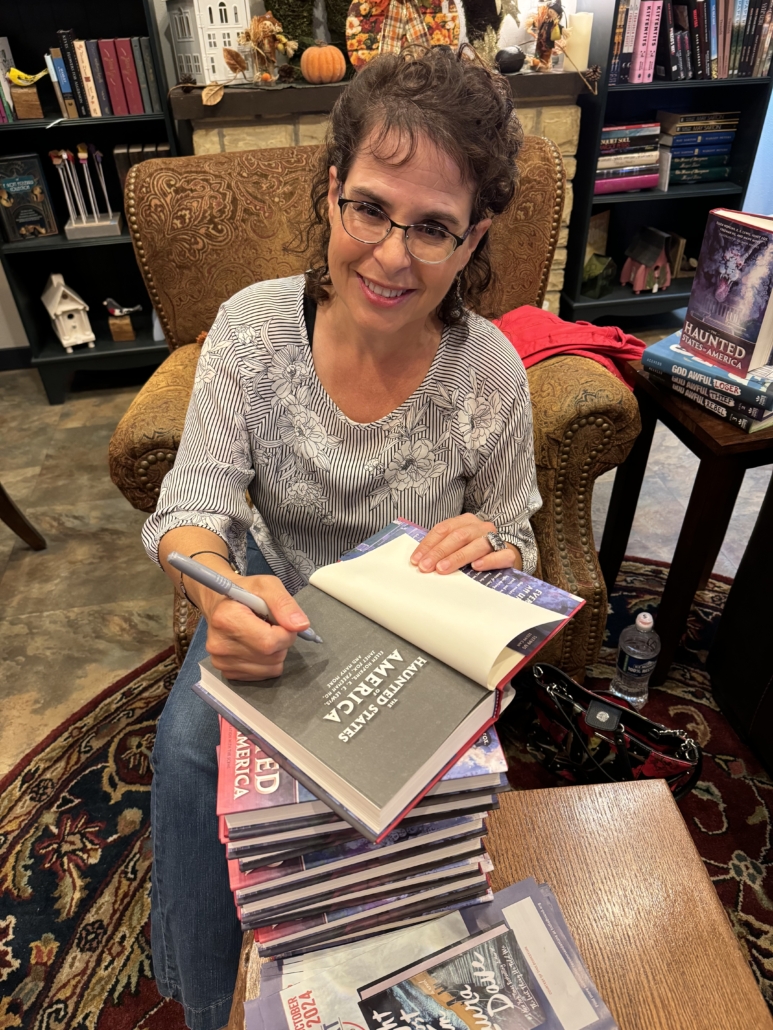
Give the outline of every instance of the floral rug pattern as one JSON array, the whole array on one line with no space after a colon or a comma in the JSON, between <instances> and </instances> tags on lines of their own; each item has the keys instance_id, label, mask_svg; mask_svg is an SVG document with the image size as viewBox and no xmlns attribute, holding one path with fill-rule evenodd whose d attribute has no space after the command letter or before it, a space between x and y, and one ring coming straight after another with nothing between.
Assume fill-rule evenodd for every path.
<instances>
[{"instance_id":1,"label":"floral rug pattern","mask_svg":"<svg viewBox=\"0 0 773 1030\"><path fill-rule=\"evenodd\" d=\"M176 672L171 649L109 688L32 750L0 783L0 1030L184 1030L181 1007L158 996L153 979L149 942L150 837L149 816L150 759L156 722ZM693 606L686 634L667 683L652 691L645 713L655 720L684 728L700 741L705 754L702 777L695 791L679 806L768 1003L773 1007L773 879L770 852L773 782L731 729L713 701L704 660L730 584L713 578ZM611 676L619 632L642 610L656 609L669 567L634 559L625 561L611 600L607 639L588 686ZM524 752L510 748L511 778L521 787L551 786L553 779Z\"/></svg>"}]
</instances>

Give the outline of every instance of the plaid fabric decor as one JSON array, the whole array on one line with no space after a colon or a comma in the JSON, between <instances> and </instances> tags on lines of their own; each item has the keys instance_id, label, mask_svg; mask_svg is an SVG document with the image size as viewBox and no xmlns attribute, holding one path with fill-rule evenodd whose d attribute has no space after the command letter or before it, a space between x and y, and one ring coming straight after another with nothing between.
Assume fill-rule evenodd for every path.
<instances>
[{"instance_id":1,"label":"plaid fabric decor","mask_svg":"<svg viewBox=\"0 0 773 1030\"><path fill-rule=\"evenodd\" d=\"M459 41L459 15L455 0L355 0L350 5L346 25L347 46L351 63L358 70L379 53L397 53L410 44L429 46L445 45L457 48Z\"/></svg>"},{"instance_id":2,"label":"plaid fabric decor","mask_svg":"<svg viewBox=\"0 0 773 1030\"><path fill-rule=\"evenodd\" d=\"M398 53L402 50L404 45L417 44L429 47L430 39L416 0L391 0L385 18L380 40L379 53Z\"/></svg>"}]
</instances>

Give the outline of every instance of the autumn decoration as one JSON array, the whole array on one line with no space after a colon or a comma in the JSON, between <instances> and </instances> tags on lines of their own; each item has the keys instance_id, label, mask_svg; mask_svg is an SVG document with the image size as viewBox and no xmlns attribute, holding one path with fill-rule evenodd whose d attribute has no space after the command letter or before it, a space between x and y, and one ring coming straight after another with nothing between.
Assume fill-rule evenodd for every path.
<instances>
[{"instance_id":1,"label":"autumn decoration","mask_svg":"<svg viewBox=\"0 0 773 1030\"><path fill-rule=\"evenodd\" d=\"M459 15L455 0L355 0L350 5L346 25L347 46L351 63L358 70L380 53L398 53L411 43L429 46L446 45L455 49L459 43Z\"/></svg>"},{"instance_id":2,"label":"autumn decoration","mask_svg":"<svg viewBox=\"0 0 773 1030\"><path fill-rule=\"evenodd\" d=\"M553 2L541 5L526 17L524 27L535 40L535 54L528 60L533 70L542 71L551 69L553 55L563 52L568 41L569 32L561 23L564 16L564 11L560 0L553 0Z\"/></svg>"},{"instance_id":3,"label":"autumn decoration","mask_svg":"<svg viewBox=\"0 0 773 1030\"><path fill-rule=\"evenodd\" d=\"M321 40L317 40L316 45L305 50L300 59L301 72L306 81L315 84L336 83L344 77L346 70L346 61L343 54L336 46L328 44Z\"/></svg>"},{"instance_id":4,"label":"autumn decoration","mask_svg":"<svg viewBox=\"0 0 773 1030\"><path fill-rule=\"evenodd\" d=\"M253 17L248 29L239 35L238 42L250 59L252 69L244 52L228 47L223 49L224 61L229 70L233 73L233 78L226 83L211 82L202 92L202 103L206 106L214 106L223 98L225 87L230 85L240 77L261 85L269 85L278 79L276 63L277 52L282 53L290 60L298 49L298 43L287 38L283 33L281 24L269 10L266 14Z\"/></svg>"}]
</instances>

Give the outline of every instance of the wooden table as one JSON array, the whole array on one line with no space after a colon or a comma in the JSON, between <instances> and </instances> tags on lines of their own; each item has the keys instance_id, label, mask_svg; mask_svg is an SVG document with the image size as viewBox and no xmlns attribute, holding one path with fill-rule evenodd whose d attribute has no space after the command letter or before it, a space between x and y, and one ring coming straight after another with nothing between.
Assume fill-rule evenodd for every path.
<instances>
[{"instance_id":1,"label":"wooden table","mask_svg":"<svg viewBox=\"0 0 773 1030\"><path fill-rule=\"evenodd\" d=\"M657 420L662 422L701 460L654 626L661 639L661 651L650 682L654 685L664 682L683 632L696 591L705 585L718 556L746 470L773 462L773 428L750 435L677 395L661 389L648 379L639 361L630 364L635 377L634 392L640 407L642 429L627 459L617 470L599 553L600 565L608 593L612 592L627 546Z\"/></svg>"},{"instance_id":2,"label":"wooden table","mask_svg":"<svg viewBox=\"0 0 773 1030\"><path fill-rule=\"evenodd\" d=\"M599 991L622 1030L773 1030L773 1021L677 807L663 781L640 782L515 792L501 796L502 806L489 820L488 848L496 868L491 880L495 891L529 876L552 885L580 952ZM257 995L257 951L250 955L248 934L228 1030L243 1028L243 998Z\"/></svg>"}]
</instances>

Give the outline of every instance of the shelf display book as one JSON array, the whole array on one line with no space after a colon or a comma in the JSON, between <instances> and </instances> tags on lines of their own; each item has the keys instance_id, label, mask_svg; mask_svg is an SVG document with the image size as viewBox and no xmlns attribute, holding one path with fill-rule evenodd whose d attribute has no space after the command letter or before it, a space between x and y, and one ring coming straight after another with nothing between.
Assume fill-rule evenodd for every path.
<instances>
[{"instance_id":1,"label":"shelf display book","mask_svg":"<svg viewBox=\"0 0 773 1030\"><path fill-rule=\"evenodd\" d=\"M713 208L742 209L771 94L771 78L744 74L710 77L715 66L709 31L709 76L686 78L659 78L656 69L651 82L624 81L619 67L627 61L625 22L637 0L578 0L578 9L594 12L594 33L588 63L602 66L597 96L589 93L577 97L582 113L566 267L560 313L565 319L613 323L623 318L662 313L687 306L693 278L673 270L668 287L635 295L630 285L616 281L612 289L597 298L581 293L591 217L609 214L606 254L622 270L627 250L639 232L650 227L681 243L680 270L698 257L709 213ZM604 146L604 127L641 125L661 123L658 184L633 191L594 193L602 169L604 185L615 178L608 173L626 158ZM707 134L710 125L714 134L728 136L722 142L693 139ZM674 31L678 35L681 4L672 5ZM704 5L711 30L712 6L709 0ZM717 55L717 70L725 68L726 55ZM661 21L661 32L670 33L668 17Z\"/></svg>"},{"instance_id":2,"label":"shelf display book","mask_svg":"<svg viewBox=\"0 0 773 1030\"><path fill-rule=\"evenodd\" d=\"M152 305L137 264L123 216L123 188L113 151L131 142L144 156L175 156L177 145L156 24L150 0L128 0L121 4L105 4L95 0L28 0L23 4L6 4L0 44L12 51L15 67L33 70L54 66L55 80L48 75L35 83L44 117L36 119L0 118L0 163L16 154L36 161L53 220L46 232L12 236L5 228L0 243L0 258L30 344L32 366L38 369L50 403L63 403L74 372L86 369L104 371L157 366L169 354L165 340L154 340L151 319ZM65 350L40 299L52 274L64 273L67 285L90 310L93 346ZM113 339L103 301L110 296L129 297L141 304L142 312L133 316L133 338ZM54 163L52 153L72 153L85 210L85 220L74 192L64 190L65 167ZM8 208L0 202L0 220ZM97 228L112 235L95 236ZM140 61L143 69L142 81L137 75Z\"/></svg>"}]
</instances>

